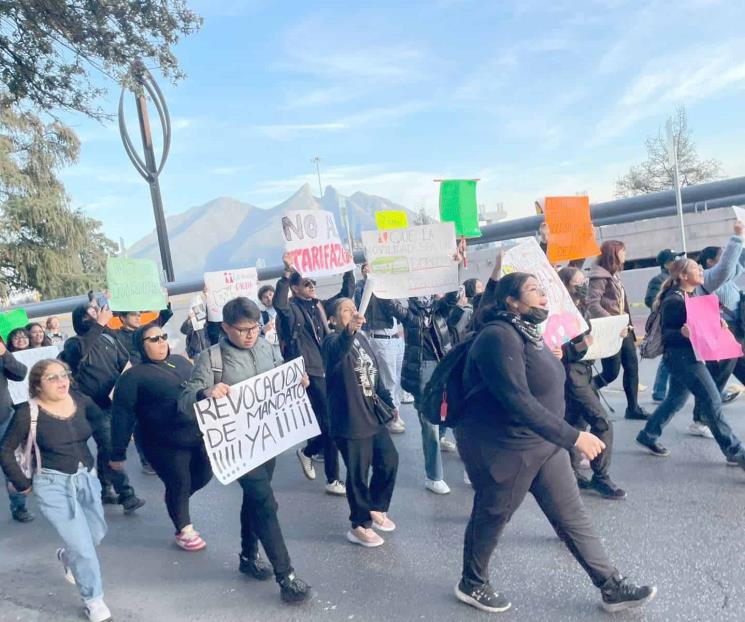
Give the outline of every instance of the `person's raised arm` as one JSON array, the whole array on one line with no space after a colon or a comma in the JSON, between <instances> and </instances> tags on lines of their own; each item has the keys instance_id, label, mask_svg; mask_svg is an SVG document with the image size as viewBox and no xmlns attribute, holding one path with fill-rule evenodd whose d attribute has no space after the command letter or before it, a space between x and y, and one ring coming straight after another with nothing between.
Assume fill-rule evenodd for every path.
<instances>
[{"instance_id":1,"label":"person's raised arm","mask_svg":"<svg viewBox=\"0 0 745 622\"><path fill-rule=\"evenodd\" d=\"M734 234L729 240L722 252L720 259L713 267L704 270L704 278L703 289L709 294L713 293L723 284L734 279L736 273L736 269L743 251L743 233L745 233L745 224L737 220L734 225Z\"/></svg>"}]
</instances>

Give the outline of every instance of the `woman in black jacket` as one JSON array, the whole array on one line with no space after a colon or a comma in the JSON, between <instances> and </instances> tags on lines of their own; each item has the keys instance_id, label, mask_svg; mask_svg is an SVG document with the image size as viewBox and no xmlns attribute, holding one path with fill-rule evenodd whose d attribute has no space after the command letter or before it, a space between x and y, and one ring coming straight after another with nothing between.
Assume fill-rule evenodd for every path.
<instances>
[{"instance_id":1,"label":"woman in black jacket","mask_svg":"<svg viewBox=\"0 0 745 622\"><path fill-rule=\"evenodd\" d=\"M606 447L591 463L593 474L592 479L587 479L579 473L580 452L575 448L569 449L579 488L593 490L605 498L612 499L622 499L626 497L625 491L617 486L609 477L609 470L613 441L613 425L601 403L592 381L593 369L593 361L582 360L592 342L589 331L580 335L563 345L562 350L566 376L565 390L566 408L566 420L579 430L585 430L589 423L591 433L598 437ZM587 280L583 272L575 267L566 267L559 271L559 276L569 292L573 302L587 320L586 300L587 290Z\"/></svg>"},{"instance_id":2,"label":"woman in black jacket","mask_svg":"<svg viewBox=\"0 0 745 622\"><path fill-rule=\"evenodd\" d=\"M136 422L146 458L166 487L165 500L169 515L176 530L176 544L184 550L193 551L202 549L207 545L192 525L189 510L189 498L208 483L212 475L209 461L196 420L192 413L181 413L176 403L191 374L192 364L182 356L170 354L166 335L158 323L154 322L136 330L133 339L134 346L139 351L141 362L123 373L115 388L112 417L112 459L110 466L116 470L122 469L127 447Z\"/></svg>"},{"instance_id":3,"label":"woman in black jacket","mask_svg":"<svg viewBox=\"0 0 745 622\"><path fill-rule=\"evenodd\" d=\"M510 608L509 601L490 587L488 565L502 531L527 494L531 492L556 531L602 593L602 607L608 611L618 611L643 604L654 596L657 588L635 586L619 575L610 562L599 537L592 526L582 503L566 450L575 447L593 460L605 448L601 440L589 433L576 430L564 420L564 370L562 364L543 342L537 326L548 317L547 296L532 275L516 272L505 276L497 283L495 304L482 315L485 324L471 346L464 373L464 385L474 388L464 407L463 420L455 430L459 448L475 492L473 508L465 534L463 572L455 591L457 599L481 610L499 612Z\"/></svg>"},{"instance_id":4,"label":"woman in black jacket","mask_svg":"<svg viewBox=\"0 0 745 622\"><path fill-rule=\"evenodd\" d=\"M347 469L346 494L350 509L351 530L347 534L348 541L367 547L381 546L385 541L372 529L390 533L397 527L387 514L394 488L398 463L398 454L386 426L395 414L393 399L380 377L378 360L368 341L360 330L366 318L358 313L354 302L347 297L335 301L332 316L336 331L325 338L322 351L325 366L330 416L330 433L341 453Z\"/></svg>"}]
</instances>

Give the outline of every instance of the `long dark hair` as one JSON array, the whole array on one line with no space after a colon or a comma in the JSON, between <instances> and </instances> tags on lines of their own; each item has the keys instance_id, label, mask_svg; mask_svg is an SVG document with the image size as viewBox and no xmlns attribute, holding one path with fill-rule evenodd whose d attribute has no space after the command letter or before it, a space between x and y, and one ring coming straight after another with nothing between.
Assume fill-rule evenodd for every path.
<instances>
[{"instance_id":1,"label":"long dark hair","mask_svg":"<svg viewBox=\"0 0 745 622\"><path fill-rule=\"evenodd\" d=\"M561 269L558 273L558 275L569 292L575 305L584 303L582 299L577 298L576 293L570 285L572 280L577 273L582 271L576 267L568 266Z\"/></svg>"},{"instance_id":2,"label":"long dark hair","mask_svg":"<svg viewBox=\"0 0 745 622\"><path fill-rule=\"evenodd\" d=\"M25 328L20 327L16 328L9 332L6 342L7 348L10 352L21 351L13 345L13 340L15 336L21 334L25 335L29 343L27 349L31 348L31 344L30 335Z\"/></svg>"},{"instance_id":3,"label":"long dark hair","mask_svg":"<svg viewBox=\"0 0 745 622\"><path fill-rule=\"evenodd\" d=\"M682 276L686 274L687 268L689 262L695 264L696 262L686 257L682 257L675 260L671 265L669 271L670 275L662 285L652 307L653 311L658 309L662 301L669 291L674 288L680 286L680 280Z\"/></svg>"},{"instance_id":4,"label":"long dark hair","mask_svg":"<svg viewBox=\"0 0 745 622\"><path fill-rule=\"evenodd\" d=\"M604 242L603 242L600 249L601 253L597 261L597 265L603 268L613 275L622 270L624 265L619 261L618 253L625 248L625 244L621 241L617 240L609 240Z\"/></svg>"},{"instance_id":5,"label":"long dark hair","mask_svg":"<svg viewBox=\"0 0 745 622\"><path fill-rule=\"evenodd\" d=\"M52 345L51 339L47 336L46 331L40 323L36 322L32 322L27 324L25 328L29 335L30 348L37 347L43 347ZM37 346L32 345L31 340L31 329L35 326L40 328L44 336L41 345Z\"/></svg>"}]
</instances>

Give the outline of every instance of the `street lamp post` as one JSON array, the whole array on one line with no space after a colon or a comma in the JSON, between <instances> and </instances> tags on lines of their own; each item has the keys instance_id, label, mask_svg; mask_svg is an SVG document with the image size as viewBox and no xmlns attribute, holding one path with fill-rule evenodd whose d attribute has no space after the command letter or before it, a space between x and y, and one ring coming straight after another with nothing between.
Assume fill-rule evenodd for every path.
<instances>
[{"instance_id":1,"label":"street lamp post","mask_svg":"<svg viewBox=\"0 0 745 622\"><path fill-rule=\"evenodd\" d=\"M679 177L679 168L677 148L677 142L673 132L672 119L668 119L666 126L667 136L669 162L673 170L673 176L675 195L681 236L682 250L685 255L687 251L686 237L682 204L682 198Z\"/></svg>"},{"instance_id":2,"label":"street lamp post","mask_svg":"<svg viewBox=\"0 0 745 622\"><path fill-rule=\"evenodd\" d=\"M164 97L153 77L141 63L134 63L130 75L136 84L136 89L130 89L134 92L144 155L144 160L136 151L126 127L124 112L124 95L129 89L124 85L120 96L118 113L120 133L126 153L137 171L149 184L162 265L167 282L173 282L175 278L159 182L159 175L163 169L169 153L171 138L171 128L170 119ZM148 112L146 94L150 96L157 111L162 128L163 148L159 164L156 160Z\"/></svg>"},{"instance_id":3,"label":"street lamp post","mask_svg":"<svg viewBox=\"0 0 745 622\"><path fill-rule=\"evenodd\" d=\"M321 159L318 155L314 157L309 161L315 165L317 174L319 189L319 197L323 197L323 192L320 173L320 163Z\"/></svg>"}]
</instances>

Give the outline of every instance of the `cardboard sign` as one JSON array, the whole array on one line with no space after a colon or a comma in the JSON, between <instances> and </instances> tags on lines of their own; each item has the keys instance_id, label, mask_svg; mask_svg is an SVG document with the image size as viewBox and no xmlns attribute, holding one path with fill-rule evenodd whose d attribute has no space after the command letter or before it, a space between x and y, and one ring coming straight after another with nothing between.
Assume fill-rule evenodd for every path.
<instances>
[{"instance_id":1,"label":"cardboard sign","mask_svg":"<svg viewBox=\"0 0 745 622\"><path fill-rule=\"evenodd\" d=\"M523 272L531 274L536 277L540 285L546 292L548 299L549 317L543 326L543 337L550 347L559 346L589 329L587 323L573 302L569 293L563 283L534 238L530 238L520 244L508 250L504 255L502 262L502 275L514 272Z\"/></svg>"},{"instance_id":2,"label":"cardboard sign","mask_svg":"<svg viewBox=\"0 0 745 622\"><path fill-rule=\"evenodd\" d=\"M478 209L476 194L476 180L442 180L440 188L440 221L455 223L456 235L460 237L474 238L481 237L481 231L479 226Z\"/></svg>"},{"instance_id":3,"label":"cardboard sign","mask_svg":"<svg viewBox=\"0 0 745 622\"><path fill-rule=\"evenodd\" d=\"M629 318L628 314L623 314L619 316L611 316L593 319L590 320L591 332L593 342L589 347L582 359L590 361L597 360L613 356L620 351L622 344L622 339L621 334L625 327L629 326Z\"/></svg>"},{"instance_id":4,"label":"cardboard sign","mask_svg":"<svg viewBox=\"0 0 745 622\"><path fill-rule=\"evenodd\" d=\"M396 229L403 229L408 227L408 219L406 211L396 210L381 210L375 212L375 217L376 225L379 230Z\"/></svg>"},{"instance_id":5,"label":"cardboard sign","mask_svg":"<svg viewBox=\"0 0 745 622\"><path fill-rule=\"evenodd\" d=\"M299 357L274 369L232 386L227 397L206 399L195 404L194 409L214 474L221 483L228 484L294 445L320 434L320 429L306 392L301 383L305 368L303 358Z\"/></svg>"},{"instance_id":6,"label":"cardboard sign","mask_svg":"<svg viewBox=\"0 0 745 622\"><path fill-rule=\"evenodd\" d=\"M399 230L371 231L362 232L362 239L366 255L374 280L374 292L377 297L385 299L394 299L433 294L441 294L457 290L458 286L458 265L453 259L456 247L454 225L449 222L408 228Z\"/></svg>"},{"instance_id":7,"label":"cardboard sign","mask_svg":"<svg viewBox=\"0 0 745 622\"><path fill-rule=\"evenodd\" d=\"M207 320L217 322L222 322L222 308L229 301L237 297L246 297L256 301L258 294L258 277L256 268L247 268L243 269L204 273L204 282L207 289Z\"/></svg>"},{"instance_id":8,"label":"cardboard sign","mask_svg":"<svg viewBox=\"0 0 745 622\"><path fill-rule=\"evenodd\" d=\"M549 261L554 263L600 255L600 249L596 241L590 215L589 196L566 196L564 197L545 197L545 221L549 229L548 246L547 253Z\"/></svg>"},{"instance_id":9,"label":"cardboard sign","mask_svg":"<svg viewBox=\"0 0 745 622\"><path fill-rule=\"evenodd\" d=\"M354 262L351 254L342 245L333 214L322 210L300 210L288 212L282 219L283 236L286 252L292 254L292 264L301 275L309 277L319 277L340 274L354 269Z\"/></svg>"},{"instance_id":10,"label":"cardboard sign","mask_svg":"<svg viewBox=\"0 0 745 622\"><path fill-rule=\"evenodd\" d=\"M699 361L716 361L742 357L743 349L729 329L722 327L718 297L714 294L700 296L686 296L685 300L687 317L686 322L690 332L690 341Z\"/></svg>"},{"instance_id":11,"label":"cardboard sign","mask_svg":"<svg viewBox=\"0 0 745 622\"><path fill-rule=\"evenodd\" d=\"M113 311L149 311L165 309L167 305L167 298L161 285L159 272L157 264L153 261L145 259L133 259L122 257L108 257L107 262L107 283L111 296L108 307Z\"/></svg>"},{"instance_id":12,"label":"cardboard sign","mask_svg":"<svg viewBox=\"0 0 745 622\"><path fill-rule=\"evenodd\" d=\"M0 315L0 335L7 344L8 333L17 328L24 328L29 322L29 318L25 309L14 309L1 314Z\"/></svg>"},{"instance_id":13,"label":"cardboard sign","mask_svg":"<svg viewBox=\"0 0 745 622\"><path fill-rule=\"evenodd\" d=\"M27 369L26 377L21 381L8 381L8 390L14 405L28 401L29 397L28 390L28 375L33 365L39 361L46 359L56 359L62 348L62 344L28 349L12 353L16 360L26 365Z\"/></svg>"}]
</instances>

